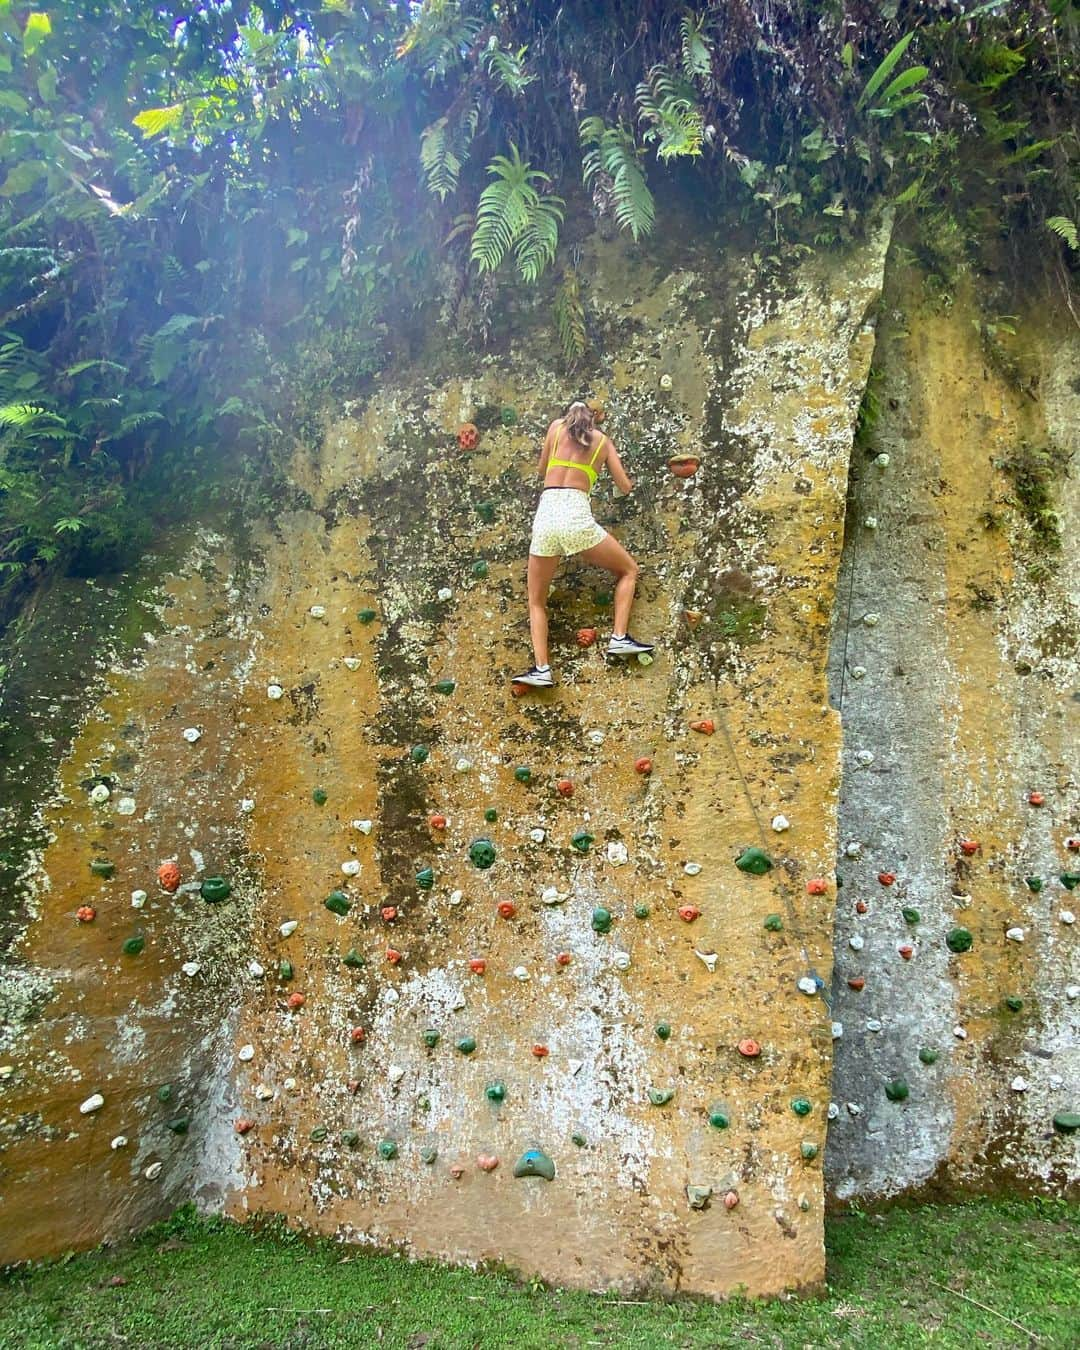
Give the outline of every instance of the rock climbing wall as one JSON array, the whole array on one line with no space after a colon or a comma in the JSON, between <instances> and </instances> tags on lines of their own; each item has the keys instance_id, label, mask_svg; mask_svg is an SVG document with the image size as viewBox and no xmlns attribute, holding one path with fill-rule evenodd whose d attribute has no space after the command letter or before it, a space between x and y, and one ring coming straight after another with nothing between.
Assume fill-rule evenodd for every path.
<instances>
[{"instance_id":1,"label":"rock climbing wall","mask_svg":"<svg viewBox=\"0 0 1080 1350\"><path fill-rule=\"evenodd\" d=\"M1080 1180L1080 959L1074 915L1080 907L1080 593L1080 498L1074 449L1080 441L1080 336L1069 313L1030 309L994 337L968 283L947 308L930 300L917 270L890 264L874 362L879 418L853 465L843 564L836 595L830 694L844 727L834 1013L844 1028L837 1050L827 1172L836 1197L875 1199L929 1189L950 1195L967 1188L1059 1190Z\"/></svg>"},{"instance_id":2,"label":"rock climbing wall","mask_svg":"<svg viewBox=\"0 0 1080 1350\"><path fill-rule=\"evenodd\" d=\"M599 492L596 510L643 567L633 629L658 643L653 662L605 664L611 580L571 561L551 592L555 690L513 698L507 676L527 660L523 575L540 434L573 394L526 315L498 358L434 357L333 418L319 449L296 452L288 500L242 544L204 533L161 585L158 632L136 661L112 669L88 710L38 821L47 843L26 869L25 925L5 994L0 1261L36 1256L118 1235L188 1196L237 1216L279 1210L307 1228L451 1260L495 1260L561 1284L717 1295L812 1286L824 1277L822 1170L833 1034L829 1004L841 723L827 696L827 653L853 425L870 361L888 222L847 255L773 264L715 250L664 261L599 241L584 249L601 374L592 387L638 488L627 501ZM692 477L674 476L667 461L680 452L700 459Z\"/></svg>"}]
</instances>

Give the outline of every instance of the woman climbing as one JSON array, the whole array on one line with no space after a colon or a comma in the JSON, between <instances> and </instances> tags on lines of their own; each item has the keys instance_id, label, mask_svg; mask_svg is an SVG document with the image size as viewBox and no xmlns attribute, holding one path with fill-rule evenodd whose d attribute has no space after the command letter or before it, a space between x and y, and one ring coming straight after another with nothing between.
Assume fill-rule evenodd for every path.
<instances>
[{"instance_id":1,"label":"woman climbing","mask_svg":"<svg viewBox=\"0 0 1080 1350\"><path fill-rule=\"evenodd\" d=\"M565 417L552 422L545 437L538 466L544 483L533 525L527 569L529 621L535 664L528 670L512 677L512 683L549 688L554 682L549 661L547 594L560 558L578 553L585 562L604 568L615 575L613 632L605 652L609 657L650 653L654 645L636 640L627 630L639 569L632 556L592 516L588 495L606 463L618 488L626 494L634 488L611 441L595 427L593 411L583 402L572 403Z\"/></svg>"}]
</instances>

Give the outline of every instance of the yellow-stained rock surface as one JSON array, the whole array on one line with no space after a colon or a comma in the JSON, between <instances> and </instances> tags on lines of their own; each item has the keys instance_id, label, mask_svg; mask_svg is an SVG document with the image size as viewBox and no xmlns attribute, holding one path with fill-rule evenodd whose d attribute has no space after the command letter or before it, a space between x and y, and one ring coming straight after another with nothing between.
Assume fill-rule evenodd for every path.
<instances>
[{"instance_id":1,"label":"yellow-stained rock surface","mask_svg":"<svg viewBox=\"0 0 1080 1350\"><path fill-rule=\"evenodd\" d=\"M841 754L839 713L829 705L827 659L853 427L874 345L874 316L889 224L846 254L795 263L769 287L745 257L688 258L674 270L599 244L589 260L606 374L592 390L638 488L627 501L597 492L596 513L643 565L632 630L658 643L652 664L605 662L611 579L569 561L550 596L556 689L513 698L508 677L528 661L523 575L540 434L576 392L525 344L471 364L396 371L371 399L331 418L319 449L298 449L280 507L238 543L206 531L161 582L156 630L139 655L99 680L44 806L5 1003L0 1261L39 1256L120 1234L186 1197L236 1216L278 1210L306 1228L455 1261L496 1260L559 1284L715 1295L812 1287L824 1279L822 1171L833 1037L829 1007ZM527 1149L550 1157L555 1179L513 1176ZM689 447L703 457L693 479L670 476L667 456ZM765 849L774 866L762 877L735 868L744 849ZM211 904L198 889L213 874L231 882L230 898ZM164 893L155 876L167 860L180 866L181 890ZM491 868L474 867L468 849L480 837L497 850ZM460 450L455 433L464 420L481 427L476 451ZM323 904L333 890L347 897L345 916ZM599 628L596 645L576 644L581 627Z\"/></svg>"}]
</instances>

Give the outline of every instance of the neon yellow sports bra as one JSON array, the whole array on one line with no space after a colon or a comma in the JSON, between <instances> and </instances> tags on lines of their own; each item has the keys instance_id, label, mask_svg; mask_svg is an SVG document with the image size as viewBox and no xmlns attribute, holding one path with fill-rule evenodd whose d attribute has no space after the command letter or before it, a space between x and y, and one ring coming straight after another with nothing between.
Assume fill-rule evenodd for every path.
<instances>
[{"instance_id":1,"label":"neon yellow sports bra","mask_svg":"<svg viewBox=\"0 0 1080 1350\"><path fill-rule=\"evenodd\" d=\"M594 487L598 477L598 471L595 467L595 462L607 439L605 435L601 434L601 438L594 452L590 461L586 462L575 461L551 457L548 462L548 467L557 466L575 468L586 474L589 480L589 493ZM557 444L558 434L555 439Z\"/></svg>"}]
</instances>

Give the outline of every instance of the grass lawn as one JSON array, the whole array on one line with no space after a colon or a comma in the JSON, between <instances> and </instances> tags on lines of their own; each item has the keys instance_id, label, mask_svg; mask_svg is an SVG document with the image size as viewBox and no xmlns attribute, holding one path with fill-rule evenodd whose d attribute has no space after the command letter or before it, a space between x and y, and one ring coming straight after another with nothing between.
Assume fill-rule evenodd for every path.
<instances>
[{"instance_id":1,"label":"grass lawn","mask_svg":"<svg viewBox=\"0 0 1080 1350\"><path fill-rule=\"evenodd\" d=\"M0 1347L88 1346L315 1347L379 1345L414 1350L450 1350L457 1347L722 1346L741 1344L791 1347L872 1346L879 1350L911 1346L1080 1346L1080 1207L1060 1201L987 1201L834 1218L828 1223L829 1289L823 1298L766 1303L632 1303L609 1297L528 1286L500 1272L475 1273L365 1253L324 1240L307 1241L278 1227L257 1231L183 1210L131 1242L32 1268L11 1268L0 1279Z\"/></svg>"}]
</instances>

